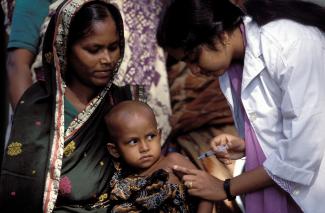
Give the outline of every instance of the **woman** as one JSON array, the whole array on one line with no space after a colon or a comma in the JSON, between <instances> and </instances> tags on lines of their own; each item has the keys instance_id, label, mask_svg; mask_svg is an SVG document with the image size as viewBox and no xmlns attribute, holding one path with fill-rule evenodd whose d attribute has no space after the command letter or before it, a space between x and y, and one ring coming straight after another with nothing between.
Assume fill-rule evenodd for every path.
<instances>
[{"instance_id":1,"label":"woman","mask_svg":"<svg viewBox=\"0 0 325 213\"><path fill-rule=\"evenodd\" d=\"M241 10L226 0L215 1L211 0L176 0L168 7L160 24L157 36L158 42L174 58L187 62L195 73L219 77L221 88L230 105L240 138L225 134L212 139L211 145L214 150L218 150L218 145L227 144L226 153L216 153L226 162L246 156L246 171L237 177L223 181L210 176L202 171L176 167L175 170L186 174L183 179L190 188L189 193L210 200L234 199L235 195L245 194L246 212L321 212L323 208L322 196L325 192L324 184L322 184L325 174L323 153L325 149L323 127L325 123L325 90L323 82L325 75L325 68L323 60L325 56L324 20L325 16L325 9L315 4L301 1L264 0L251 0L246 2L245 9L249 17L245 17ZM182 16L177 15L182 10Z\"/></svg>"},{"instance_id":2,"label":"woman","mask_svg":"<svg viewBox=\"0 0 325 213\"><path fill-rule=\"evenodd\" d=\"M85 0L69 0L59 7L56 14L52 19L46 34L43 51L43 63L46 81L40 81L27 90L18 104L15 112L12 132L6 152L1 174L1 183L0 190L1 198L0 209L4 212L107 212L102 204L107 198L106 191L112 170L111 161L104 150L105 144L104 125L101 118L108 108L120 100L132 98L132 94L139 98L136 88L130 89L129 87L119 88L112 84L122 59L124 48L123 25L121 15L116 7L103 1Z\"/></svg>"},{"instance_id":3,"label":"woman","mask_svg":"<svg viewBox=\"0 0 325 213\"><path fill-rule=\"evenodd\" d=\"M110 2L116 4L120 10L124 21L125 40L126 44L123 61L120 67L119 74L115 79L114 83L119 86L126 85L135 85L139 84L144 85L148 96L147 102L154 110L157 117L159 126L163 129L163 138L165 140L171 129L168 118L171 113L170 101L164 53L157 43L155 37L157 25L163 6L164 0L152 0L149 5L146 1L120 0L111 0ZM9 90L10 103L13 109L23 93L36 79L43 80L42 68L42 44L49 21L56 9L64 0L25 0L16 2L11 25L9 21L11 31L8 41L8 46L7 69L10 86ZM12 8L12 0L2 2L9 8ZM7 13L10 18L12 9Z\"/></svg>"}]
</instances>

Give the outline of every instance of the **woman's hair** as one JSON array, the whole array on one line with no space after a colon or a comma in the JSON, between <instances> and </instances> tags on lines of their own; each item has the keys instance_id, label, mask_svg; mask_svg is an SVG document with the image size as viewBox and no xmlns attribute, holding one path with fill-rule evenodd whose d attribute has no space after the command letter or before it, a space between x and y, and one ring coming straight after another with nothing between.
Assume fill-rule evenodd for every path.
<instances>
[{"instance_id":1,"label":"woman's hair","mask_svg":"<svg viewBox=\"0 0 325 213\"><path fill-rule=\"evenodd\" d=\"M124 52L124 42L123 27L123 23L122 18L119 11L114 5L110 4L100 1L91 1L91 2L84 4L71 20L68 36L67 43L67 55L70 55L73 45L81 39L89 35L93 31L92 27L95 22L99 21L103 21L107 18L111 16L114 21L116 26L116 30L119 35L119 42L121 54L122 56ZM68 84L70 82L72 73L70 72L66 72L62 74L64 79ZM69 62L67 66L69 67Z\"/></svg>"},{"instance_id":2,"label":"woman's hair","mask_svg":"<svg viewBox=\"0 0 325 213\"><path fill-rule=\"evenodd\" d=\"M122 19L120 14L115 6L98 1L92 1L82 6L82 7L71 20L67 44L68 48L72 47L74 43L91 33L92 28L92 24L97 21L104 21L107 17L112 17L116 24L117 32L123 31L122 24Z\"/></svg>"},{"instance_id":3,"label":"woman's hair","mask_svg":"<svg viewBox=\"0 0 325 213\"><path fill-rule=\"evenodd\" d=\"M278 19L289 19L296 22L300 23L304 25L312 26L316 27L325 32L325 7L323 7L314 3L298 0L247 0L244 5L246 10L246 13L250 16L261 26Z\"/></svg>"},{"instance_id":4,"label":"woman's hair","mask_svg":"<svg viewBox=\"0 0 325 213\"><path fill-rule=\"evenodd\" d=\"M199 45L204 44L213 45L216 38L220 38L220 34L225 31L231 32L234 29L242 22L242 17L244 13L241 9L228 0L172 0L169 6L167 6L164 12L158 28L157 37L158 44L164 48L180 48L186 51L191 51ZM297 0L247 0L244 5L246 14L250 16L261 26L278 19L289 19L300 23L306 25L314 26L325 32L325 8L310 2L305 2Z\"/></svg>"},{"instance_id":5,"label":"woman's hair","mask_svg":"<svg viewBox=\"0 0 325 213\"><path fill-rule=\"evenodd\" d=\"M157 34L157 40L159 45L164 48L168 47L175 48L180 48L189 51L201 44L205 43L213 45L215 37L226 31L230 31L236 28L240 24L243 13L240 8L231 3L227 0L174 0L165 10L162 18L159 24Z\"/></svg>"}]
</instances>

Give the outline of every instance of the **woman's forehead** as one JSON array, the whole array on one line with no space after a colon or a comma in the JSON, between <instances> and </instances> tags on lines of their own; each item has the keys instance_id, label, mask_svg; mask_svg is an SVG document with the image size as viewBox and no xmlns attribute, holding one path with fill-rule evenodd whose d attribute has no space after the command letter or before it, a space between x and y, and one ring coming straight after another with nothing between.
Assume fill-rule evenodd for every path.
<instances>
[{"instance_id":1,"label":"woman's forehead","mask_svg":"<svg viewBox=\"0 0 325 213\"><path fill-rule=\"evenodd\" d=\"M97 42L93 39L100 37L98 38L102 37L106 40L108 39L114 42L115 42L119 39L119 35L115 21L110 17L105 18L107 19L102 20L94 21L91 25L89 32L84 36L83 35L83 40L89 40L89 42Z\"/></svg>"}]
</instances>

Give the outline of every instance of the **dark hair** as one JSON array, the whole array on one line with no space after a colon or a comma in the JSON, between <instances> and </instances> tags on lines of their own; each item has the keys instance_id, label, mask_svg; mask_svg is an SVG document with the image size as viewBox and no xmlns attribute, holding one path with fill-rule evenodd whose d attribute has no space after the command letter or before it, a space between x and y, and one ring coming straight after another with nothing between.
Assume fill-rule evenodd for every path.
<instances>
[{"instance_id":1,"label":"dark hair","mask_svg":"<svg viewBox=\"0 0 325 213\"><path fill-rule=\"evenodd\" d=\"M122 18L116 7L110 4L107 4L103 2L97 1L92 1L82 6L80 10L74 16L71 21L68 38L67 46L70 48L72 47L74 43L88 35L92 29L92 24L97 21L102 21L109 17L112 17L116 24L117 32L123 32ZM120 39L124 38L120 36Z\"/></svg>"},{"instance_id":2,"label":"dark hair","mask_svg":"<svg viewBox=\"0 0 325 213\"><path fill-rule=\"evenodd\" d=\"M92 29L92 25L97 21L102 21L111 16L115 23L117 32L119 35L119 42L121 54L122 56L124 52L123 44L124 46L124 38L123 23L122 18L117 8L111 4L106 3L101 1L92 1L87 3L86 3L77 11L75 15L72 19L70 25L67 42L67 56L70 55L72 46L81 39L85 37L91 33ZM74 75L70 72L65 72L63 77L68 84L71 80L71 76Z\"/></svg>"},{"instance_id":3,"label":"dark hair","mask_svg":"<svg viewBox=\"0 0 325 213\"><path fill-rule=\"evenodd\" d=\"M207 44L211 46L216 38L220 38L220 34L225 31L231 32L234 29L241 23L244 12L239 8L228 0L172 0L169 6L166 7L159 25L157 33L157 40L159 45L164 48L180 48L189 52L201 44ZM245 4L246 13L250 16L261 26L278 19L290 19L305 25L314 26L325 32L325 12L323 7L310 2L305 2L297 0L247 0Z\"/></svg>"},{"instance_id":4,"label":"dark hair","mask_svg":"<svg viewBox=\"0 0 325 213\"><path fill-rule=\"evenodd\" d=\"M164 48L168 47L175 48L180 48L188 51L203 43L213 45L215 37L226 31L230 31L236 28L241 23L241 18L244 14L239 7L236 6L227 0L174 0L168 5L163 13L163 16L159 24L157 34L157 40L159 45Z\"/></svg>"},{"instance_id":5,"label":"dark hair","mask_svg":"<svg viewBox=\"0 0 325 213\"><path fill-rule=\"evenodd\" d=\"M314 3L298 0L247 0L244 4L247 14L255 20L257 24L261 26L278 19L289 19L296 22L300 23L304 25L313 26L318 28L325 33L325 7L323 7Z\"/></svg>"}]
</instances>

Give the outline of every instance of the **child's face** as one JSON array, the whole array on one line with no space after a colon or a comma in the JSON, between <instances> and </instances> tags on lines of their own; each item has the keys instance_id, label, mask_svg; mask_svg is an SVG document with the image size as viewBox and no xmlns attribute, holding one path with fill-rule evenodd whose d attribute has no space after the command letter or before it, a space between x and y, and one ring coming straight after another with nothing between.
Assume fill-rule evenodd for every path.
<instances>
[{"instance_id":1,"label":"child's face","mask_svg":"<svg viewBox=\"0 0 325 213\"><path fill-rule=\"evenodd\" d=\"M119 154L124 161L130 166L141 171L148 169L152 166L159 160L161 151L161 146L160 142L161 134L157 128L156 123L153 116L147 111L143 111L128 117L126 119L118 120L116 124L113 129L116 140L116 147Z\"/></svg>"}]
</instances>

